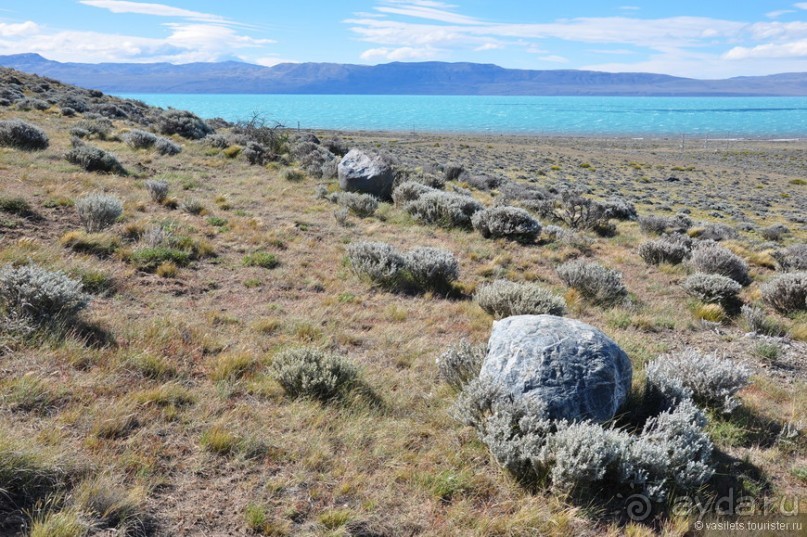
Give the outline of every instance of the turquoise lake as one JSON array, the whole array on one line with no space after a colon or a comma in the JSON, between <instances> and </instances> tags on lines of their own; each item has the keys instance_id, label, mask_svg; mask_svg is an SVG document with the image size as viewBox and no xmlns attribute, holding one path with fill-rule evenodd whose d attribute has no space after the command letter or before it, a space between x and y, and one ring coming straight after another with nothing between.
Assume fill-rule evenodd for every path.
<instances>
[{"instance_id":1,"label":"turquoise lake","mask_svg":"<svg viewBox=\"0 0 807 537\"><path fill-rule=\"evenodd\" d=\"M190 110L205 118L219 117L232 121L249 118L256 111L266 119L290 127L309 129L404 131L411 132L623 136L685 136L723 138L807 138L807 97L632 97L442 96L302 95L166 94L120 94L121 97L137 99L152 105Z\"/></svg>"}]
</instances>

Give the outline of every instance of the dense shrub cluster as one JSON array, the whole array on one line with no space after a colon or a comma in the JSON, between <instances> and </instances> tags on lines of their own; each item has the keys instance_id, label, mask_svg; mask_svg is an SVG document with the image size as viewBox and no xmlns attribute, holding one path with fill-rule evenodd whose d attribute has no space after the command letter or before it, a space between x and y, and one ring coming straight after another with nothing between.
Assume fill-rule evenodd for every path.
<instances>
[{"instance_id":1,"label":"dense shrub cluster","mask_svg":"<svg viewBox=\"0 0 807 537\"><path fill-rule=\"evenodd\" d=\"M647 264L657 265L662 263L679 264L690 256L691 251L691 247L686 241L670 239L666 236L660 239L648 241L639 246L638 253Z\"/></svg>"},{"instance_id":2,"label":"dense shrub cluster","mask_svg":"<svg viewBox=\"0 0 807 537\"><path fill-rule=\"evenodd\" d=\"M372 195L352 192L338 192L331 195L330 199L338 205L347 209L354 214L362 218L372 216L378 208L378 199Z\"/></svg>"},{"instance_id":3,"label":"dense shrub cluster","mask_svg":"<svg viewBox=\"0 0 807 537\"><path fill-rule=\"evenodd\" d=\"M472 215L472 226L486 238L505 238L524 243L534 242L541 231L541 224L524 209L513 207L502 206L481 210Z\"/></svg>"},{"instance_id":4,"label":"dense shrub cluster","mask_svg":"<svg viewBox=\"0 0 807 537\"><path fill-rule=\"evenodd\" d=\"M678 493L695 491L712 477L714 470L712 459L713 445L704 431L706 420L702 412L688 399L648 419L639 435L589 422L572 423L548 419L545 406L538 401L504 395L488 381L477 379L466 384L455 405L455 415L462 422L475 428L478 436L501 465L522 482L533 483L548 482L555 488L565 492L579 494L617 487L644 493L652 500L664 501L673 490Z\"/></svg>"},{"instance_id":5,"label":"dense shrub cluster","mask_svg":"<svg viewBox=\"0 0 807 537\"><path fill-rule=\"evenodd\" d=\"M13 120L0 121L0 146L11 147L28 151L43 150L47 148L49 144L49 138L42 129L31 124L22 121L18 119L11 119Z\"/></svg>"},{"instance_id":6,"label":"dense shrub cluster","mask_svg":"<svg viewBox=\"0 0 807 537\"><path fill-rule=\"evenodd\" d=\"M65 158L71 163L77 165L90 172L96 172L113 173L119 175L127 175L126 171L114 155L96 147L80 143L65 154Z\"/></svg>"},{"instance_id":7,"label":"dense shrub cluster","mask_svg":"<svg viewBox=\"0 0 807 537\"><path fill-rule=\"evenodd\" d=\"M357 242L348 246L347 257L354 272L367 277L379 286L392 290L405 290L409 289L448 292L452 283L459 277L459 264L451 252L435 248L423 247L416 248L403 255L386 243Z\"/></svg>"},{"instance_id":8,"label":"dense shrub cluster","mask_svg":"<svg viewBox=\"0 0 807 537\"><path fill-rule=\"evenodd\" d=\"M774 251L772 255L777 262L782 271L796 271L807 270L807 244L801 243L799 244L794 244L786 248Z\"/></svg>"},{"instance_id":9,"label":"dense shrub cluster","mask_svg":"<svg viewBox=\"0 0 807 537\"><path fill-rule=\"evenodd\" d=\"M123 141L130 147L134 149L147 149L153 147L157 140L157 136L151 132L135 129L125 133L122 137Z\"/></svg>"},{"instance_id":10,"label":"dense shrub cluster","mask_svg":"<svg viewBox=\"0 0 807 537\"><path fill-rule=\"evenodd\" d=\"M692 227L693 222L686 214L679 214L672 217L659 216L655 215L639 216L638 220L641 231L648 234L656 234L660 235L669 232L685 232Z\"/></svg>"},{"instance_id":11,"label":"dense shrub cluster","mask_svg":"<svg viewBox=\"0 0 807 537\"><path fill-rule=\"evenodd\" d=\"M272 362L270 371L273 377L290 397L309 397L323 401L328 401L342 395L354 385L358 376L358 370L348 361L344 357L312 348L289 349L276 356Z\"/></svg>"},{"instance_id":12,"label":"dense shrub cluster","mask_svg":"<svg viewBox=\"0 0 807 537\"><path fill-rule=\"evenodd\" d=\"M704 241L696 245L693 250L691 261L692 264L698 271L713 274L719 274L730 278L742 285L748 285L751 280L748 273L748 265L744 260L727 249L712 241Z\"/></svg>"},{"instance_id":13,"label":"dense shrub cluster","mask_svg":"<svg viewBox=\"0 0 807 537\"><path fill-rule=\"evenodd\" d=\"M736 230L726 224L714 223L709 223L703 227L698 236L702 240L709 240L718 241L729 240L737 238L738 234Z\"/></svg>"},{"instance_id":14,"label":"dense shrub cluster","mask_svg":"<svg viewBox=\"0 0 807 537\"><path fill-rule=\"evenodd\" d=\"M578 190L564 190L554 201L552 213L555 219L560 221L573 229L593 230L604 235L613 234L608 222L610 216L604 205L584 196Z\"/></svg>"},{"instance_id":15,"label":"dense shrub cluster","mask_svg":"<svg viewBox=\"0 0 807 537\"><path fill-rule=\"evenodd\" d=\"M733 279L717 274L695 273L686 278L682 284L687 293L707 303L718 303L724 305L730 305L735 304L738 300L737 296L743 287Z\"/></svg>"},{"instance_id":16,"label":"dense shrub cluster","mask_svg":"<svg viewBox=\"0 0 807 537\"><path fill-rule=\"evenodd\" d=\"M166 138L158 137L154 145L154 148L157 153L161 155L171 156L179 154L182 150L181 146Z\"/></svg>"},{"instance_id":17,"label":"dense shrub cluster","mask_svg":"<svg viewBox=\"0 0 807 537\"><path fill-rule=\"evenodd\" d=\"M699 404L711 407L720 407L726 411L732 411L739 403L735 397L736 393L749 384L750 371L745 367L729 359L720 359L712 355L704 355L692 349L687 349L681 353L661 356L647 364L645 369L648 386L670 406L691 398Z\"/></svg>"},{"instance_id":18,"label":"dense shrub cluster","mask_svg":"<svg viewBox=\"0 0 807 537\"><path fill-rule=\"evenodd\" d=\"M213 129L207 125L204 121L194 114L188 111L175 110L171 109L166 111L161 114L157 121L157 128L161 134L171 135L176 134L188 139L201 139L212 133Z\"/></svg>"},{"instance_id":19,"label":"dense shrub cluster","mask_svg":"<svg viewBox=\"0 0 807 537\"><path fill-rule=\"evenodd\" d=\"M399 185L393 190L392 197L394 203L398 206L404 206L408 203L417 199L424 194L437 191L436 189L418 182L412 181L405 181Z\"/></svg>"},{"instance_id":20,"label":"dense shrub cluster","mask_svg":"<svg viewBox=\"0 0 807 537\"><path fill-rule=\"evenodd\" d=\"M637 212L634 204L620 197L612 197L601 203L608 217L620 220L635 220L637 217Z\"/></svg>"},{"instance_id":21,"label":"dense shrub cluster","mask_svg":"<svg viewBox=\"0 0 807 537\"><path fill-rule=\"evenodd\" d=\"M83 293L81 283L70 278L61 271L50 271L36 265L27 265L16 268L9 265L0 269L0 299L8 317L39 323L71 319L89 303L89 297Z\"/></svg>"},{"instance_id":22,"label":"dense shrub cluster","mask_svg":"<svg viewBox=\"0 0 807 537\"><path fill-rule=\"evenodd\" d=\"M418 198L406 203L404 207L406 211L420 221L448 228L455 227L470 229L472 225L472 218L475 213L483 209L483 205L470 196L434 190L436 191L422 193Z\"/></svg>"},{"instance_id":23,"label":"dense shrub cluster","mask_svg":"<svg viewBox=\"0 0 807 537\"><path fill-rule=\"evenodd\" d=\"M586 262L582 260L574 260L560 265L557 269L560 279L567 285L580 292L583 297L593 303L606 306L613 305L625 299L627 291L622 280L622 275L619 271L607 268L595 262Z\"/></svg>"},{"instance_id":24,"label":"dense shrub cluster","mask_svg":"<svg viewBox=\"0 0 807 537\"><path fill-rule=\"evenodd\" d=\"M103 194L94 193L81 198L76 201L75 206L83 226L88 233L94 233L102 230L114 224L117 219L123 213L123 206L119 199L114 196Z\"/></svg>"},{"instance_id":25,"label":"dense shrub cluster","mask_svg":"<svg viewBox=\"0 0 807 537\"><path fill-rule=\"evenodd\" d=\"M102 140L106 140L109 136L113 128L112 121L107 118L93 114L87 114L85 118L75 124L69 131L71 135L81 139L95 137Z\"/></svg>"},{"instance_id":26,"label":"dense shrub cluster","mask_svg":"<svg viewBox=\"0 0 807 537\"><path fill-rule=\"evenodd\" d=\"M807 310L807 271L786 273L775 276L772 279L761 286L762 295L764 300L778 311L786 314L801 310Z\"/></svg>"},{"instance_id":27,"label":"dense shrub cluster","mask_svg":"<svg viewBox=\"0 0 807 537\"><path fill-rule=\"evenodd\" d=\"M518 283L505 280L497 280L492 283L480 287L474 295L474 299L481 308L496 318L503 318L515 315L538 314L546 314L560 316L564 315L566 310L566 303L564 299L541 286L533 283Z\"/></svg>"},{"instance_id":28,"label":"dense shrub cluster","mask_svg":"<svg viewBox=\"0 0 807 537\"><path fill-rule=\"evenodd\" d=\"M163 180L146 180L145 186L152 200L158 203L162 203L167 197L169 190L169 184Z\"/></svg>"},{"instance_id":29,"label":"dense shrub cluster","mask_svg":"<svg viewBox=\"0 0 807 537\"><path fill-rule=\"evenodd\" d=\"M741 316L749 331L757 334L761 334L771 336L781 336L785 333L783 327L775 320L767 315L763 309L751 306L743 305L741 308Z\"/></svg>"},{"instance_id":30,"label":"dense shrub cluster","mask_svg":"<svg viewBox=\"0 0 807 537\"><path fill-rule=\"evenodd\" d=\"M479 374L483 362L486 354L486 345L474 345L464 339L456 344L452 345L437 358L438 378L459 392Z\"/></svg>"}]
</instances>

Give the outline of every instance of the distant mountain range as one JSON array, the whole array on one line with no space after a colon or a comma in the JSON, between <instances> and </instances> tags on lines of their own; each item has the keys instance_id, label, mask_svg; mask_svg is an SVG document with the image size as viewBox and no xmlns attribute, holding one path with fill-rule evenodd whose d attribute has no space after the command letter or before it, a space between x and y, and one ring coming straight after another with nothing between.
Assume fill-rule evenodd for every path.
<instances>
[{"instance_id":1,"label":"distant mountain range","mask_svg":"<svg viewBox=\"0 0 807 537\"><path fill-rule=\"evenodd\" d=\"M611 73L577 70L529 70L507 69L490 64L429 62L404 63L398 62L373 66L327 63L288 63L267 67L240 62L196 63L177 65L166 63L63 63L49 60L37 54L0 55L0 65L86 87L114 93L240 93L263 94L384 94L435 95L590 95L613 96L807 96L807 73L789 73L765 76L739 77L721 80L702 80L647 73Z\"/></svg>"}]
</instances>

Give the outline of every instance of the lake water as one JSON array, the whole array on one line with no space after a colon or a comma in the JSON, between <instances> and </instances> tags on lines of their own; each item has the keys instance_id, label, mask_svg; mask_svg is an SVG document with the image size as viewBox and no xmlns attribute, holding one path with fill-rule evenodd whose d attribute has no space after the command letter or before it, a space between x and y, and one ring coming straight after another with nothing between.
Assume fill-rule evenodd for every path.
<instances>
[{"instance_id":1,"label":"lake water","mask_svg":"<svg viewBox=\"0 0 807 537\"><path fill-rule=\"evenodd\" d=\"M308 129L412 131L419 132L451 132L505 134L654 136L689 136L719 138L807 138L807 97L593 97L497 96L379 96L357 95L253 95L193 94L122 94L119 96L141 100L152 105L190 110L205 118L221 117L231 121L248 118L255 112L286 126Z\"/></svg>"}]
</instances>

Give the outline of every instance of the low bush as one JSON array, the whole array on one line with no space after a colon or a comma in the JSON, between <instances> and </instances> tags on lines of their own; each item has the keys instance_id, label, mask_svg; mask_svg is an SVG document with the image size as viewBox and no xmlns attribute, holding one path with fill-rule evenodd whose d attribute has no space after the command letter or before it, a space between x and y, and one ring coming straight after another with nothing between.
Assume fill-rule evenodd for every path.
<instances>
[{"instance_id":1,"label":"low bush","mask_svg":"<svg viewBox=\"0 0 807 537\"><path fill-rule=\"evenodd\" d=\"M354 214L362 218L372 216L378 208L378 199L370 194L366 194L350 192L338 192L331 195L331 200L340 206L345 208Z\"/></svg>"},{"instance_id":2,"label":"low bush","mask_svg":"<svg viewBox=\"0 0 807 537\"><path fill-rule=\"evenodd\" d=\"M560 265L557 269L560 279L567 285L580 292L583 297L595 304L606 306L613 305L625 299L627 295L627 291L622 280L622 274L618 271L609 269L595 262L587 262L580 260L575 260Z\"/></svg>"},{"instance_id":3,"label":"low bush","mask_svg":"<svg viewBox=\"0 0 807 537\"><path fill-rule=\"evenodd\" d=\"M170 109L162 113L157 121L157 128L161 134L170 135L177 134L188 139L202 139L213 132L212 128L208 126L205 122L193 113L186 111Z\"/></svg>"},{"instance_id":4,"label":"low bush","mask_svg":"<svg viewBox=\"0 0 807 537\"><path fill-rule=\"evenodd\" d=\"M478 376L486 354L486 345L473 345L464 339L451 346L437 358L438 378L457 391L461 391L463 387Z\"/></svg>"},{"instance_id":5,"label":"low bush","mask_svg":"<svg viewBox=\"0 0 807 537\"><path fill-rule=\"evenodd\" d=\"M784 249L780 249L773 252L773 256L782 271L796 271L807 270L807 244L801 243L799 244L794 244Z\"/></svg>"},{"instance_id":6,"label":"low bush","mask_svg":"<svg viewBox=\"0 0 807 537\"><path fill-rule=\"evenodd\" d=\"M71 163L77 165L90 172L96 172L113 173L119 175L127 175L126 171L114 155L103 150L92 146L80 144L73 148L65 154L66 160Z\"/></svg>"},{"instance_id":7,"label":"low bush","mask_svg":"<svg viewBox=\"0 0 807 537\"><path fill-rule=\"evenodd\" d=\"M392 198L396 206L404 206L408 203L417 199L424 194L437 191L436 189L418 182L412 181L406 181L397 186L393 191Z\"/></svg>"},{"instance_id":8,"label":"low bush","mask_svg":"<svg viewBox=\"0 0 807 537\"><path fill-rule=\"evenodd\" d=\"M123 205L117 197L105 194L93 193L79 199L74 203L82 224L88 233L95 233L100 231L113 225L123 212Z\"/></svg>"},{"instance_id":9,"label":"low bush","mask_svg":"<svg viewBox=\"0 0 807 537\"><path fill-rule=\"evenodd\" d=\"M281 386L288 396L295 398L302 397L309 397L323 401L328 401L344 394L356 383L358 376L358 369L343 357L312 348L289 349L276 356L272 362L270 370L272 376Z\"/></svg>"},{"instance_id":10,"label":"low bush","mask_svg":"<svg viewBox=\"0 0 807 537\"><path fill-rule=\"evenodd\" d=\"M405 254L400 253L386 243L358 242L348 245L347 258L354 272L369 279L381 287L392 291L411 290L424 291L428 290L443 293L450 292L452 283L459 277L459 264L452 253L441 249L426 247L415 248Z\"/></svg>"},{"instance_id":11,"label":"low bush","mask_svg":"<svg viewBox=\"0 0 807 537\"><path fill-rule=\"evenodd\" d=\"M711 303L718 303L724 305L730 305L735 304L738 300L737 294L741 291L742 287L739 283L730 278L717 274L694 273L686 278L682 284L687 293L695 297L704 302Z\"/></svg>"},{"instance_id":12,"label":"low bush","mask_svg":"<svg viewBox=\"0 0 807 537\"><path fill-rule=\"evenodd\" d=\"M472 225L484 238L505 238L524 243L534 242L541 231L541 224L524 209L513 207L503 206L477 211L472 217Z\"/></svg>"},{"instance_id":13,"label":"low bush","mask_svg":"<svg viewBox=\"0 0 807 537\"><path fill-rule=\"evenodd\" d=\"M147 149L153 147L157 140L157 136L151 132L135 129L125 133L122 137L123 141L130 147L134 149Z\"/></svg>"},{"instance_id":14,"label":"low bush","mask_svg":"<svg viewBox=\"0 0 807 537\"><path fill-rule=\"evenodd\" d=\"M113 126L112 121L99 115L95 115L87 114L85 118L75 124L70 130L70 134L79 138L88 138L95 137L101 140L106 140L112 132Z\"/></svg>"},{"instance_id":15,"label":"low bush","mask_svg":"<svg viewBox=\"0 0 807 537\"><path fill-rule=\"evenodd\" d=\"M595 230L608 228L608 221L610 217L604 205L584 196L578 190L564 190L554 201L552 213L555 219L564 223L569 227L573 229Z\"/></svg>"},{"instance_id":16,"label":"low bush","mask_svg":"<svg viewBox=\"0 0 807 537\"><path fill-rule=\"evenodd\" d=\"M751 306L742 305L741 310L741 316L748 330L754 333L777 337L785 334L785 328L774 319L768 316L763 309Z\"/></svg>"},{"instance_id":17,"label":"low bush","mask_svg":"<svg viewBox=\"0 0 807 537\"><path fill-rule=\"evenodd\" d=\"M261 145L255 142L249 141L243 149L243 153L250 165L264 165L269 159L269 155L266 149Z\"/></svg>"},{"instance_id":18,"label":"low bush","mask_svg":"<svg viewBox=\"0 0 807 537\"><path fill-rule=\"evenodd\" d=\"M516 315L535 314L546 314L560 316L564 315L566 311L566 303L564 299L537 284L531 283L518 283L505 280L496 280L495 282L481 286L474 295L475 302L484 310L498 319Z\"/></svg>"},{"instance_id":19,"label":"low bush","mask_svg":"<svg viewBox=\"0 0 807 537\"><path fill-rule=\"evenodd\" d=\"M698 237L702 240L708 240L719 241L735 239L738 235L737 231L728 225L717 223L710 223L704 226Z\"/></svg>"},{"instance_id":20,"label":"low bush","mask_svg":"<svg viewBox=\"0 0 807 537\"><path fill-rule=\"evenodd\" d=\"M244 255L243 262L244 266L253 267L259 267L267 269L271 269L276 268L279 264L277 257L273 254L265 252L256 252L245 256Z\"/></svg>"},{"instance_id":21,"label":"low bush","mask_svg":"<svg viewBox=\"0 0 807 537\"><path fill-rule=\"evenodd\" d=\"M645 369L648 386L664 400L668 406L672 406L686 399L693 399L696 403L714 408L719 407L728 412L734 409L739 403L735 397L736 393L749 384L750 371L745 367L729 359L720 359L712 355L704 355L693 349L687 349L678 354L663 355L647 364Z\"/></svg>"},{"instance_id":22,"label":"low bush","mask_svg":"<svg viewBox=\"0 0 807 537\"><path fill-rule=\"evenodd\" d=\"M27 265L15 268L9 265L0 269L0 300L4 305L6 315L12 318L23 319L37 323L70 320L89 304L90 297L83 293L81 283L70 278L62 272L48 270L36 265Z\"/></svg>"},{"instance_id":23,"label":"low bush","mask_svg":"<svg viewBox=\"0 0 807 537\"><path fill-rule=\"evenodd\" d=\"M748 273L748 265L744 260L727 249L714 242L706 241L697 244L693 250L691 261L692 264L698 271L713 274L719 274L730 278L742 285L748 285L751 280Z\"/></svg>"},{"instance_id":24,"label":"low bush","mask_svg":"<svg viewBox=\"0 0 807 537\"><path fill-rule=\"evenodd\" d=\"M359 275L367 277L373 282L387 289L397 289L403 281L406 264L404 257L389 245L384 243L362 241L349 244L347 251L347 258L354 272Z\"/></svg>"},{"instance_id":25,"label":"low bush","mask_svg":"<svg viewBox=\"0 0 807 537\"><path fill-rule=\"evenodd\" d=\"M144 184L152 200L158 203L162 203L167 197L169 190L169 186L168 182L161 180L147 180Z\"/></svg>"},{"instance_id":26,"label":"low bush","mask_svg":"<svg viewBox=\"0 0 807 537\"><path fill-rule=\"evenodd\" d=\"M454 414L461 422L474 428L479 438L489 449L498 462L521 482L531 485L547 483L564 492L583 496L605 490L613 497L615 490L641 492L651 500L663 502L673 493L694 492L711 478L714 473L712 458L713 445L704 431L706 420L702 412L688 399L674 407L648 419L639 434L631 434L626 431L589 422L572 423L548 419L545 404L536 400L503 395L499 388L486 380L474 379L466 384L455 403Z\"/></svg>"},{"instance_id":27,"label":"low bush","mask_svg":"<svg viewBox=\"0 0 807 537\"><path fill-rule=\"evenodd\" d=\"M34 217L36 214L28 202L22 198L10 198L0 197L0 212L11 214L25 218Z\"/></svg>"},{"instance_id":28,"label":"low bush","mask_svg":"<svg viewBox=\"0 0 807 537\"><path fill-rule=\"evenodd\" d=\"M764 300L775 309L780 312L787 314L802 310L807 310L807 271L797 272L786 273L775 276L769 281L762 285L760 289Z\"/></svg>"},{"instance_id":29,"label":"low bush","mask_svg":"<svg viewBox=\"0 0 807 537\"><path fill-rule=\"evenodd\" d=\"M404 207L406 211L420 221L448 228L455 227L470 229L472 225L472 216L477 212L483 209L483 205L471 197L459 194L440 191L425 192L416 199L406 203Z\"/></svg>"},{"instance_id":30,"label":"low bush","mask_svg":"<svg viewBox=\"0 0 807 537\"><path fill-rule=\"evenodd\" d=\"M49 141L48 137L43 130L36 126L17 119L12 120L0 121L0 146L10 147L27 151L45 150L49 145Z\"/></svg>"},{"instance_id":31,"label":"low bush","mask_svg":"<svg viewBox=\"0 0 807 537\"><path fill-rule=\"evenodd\" d=\"M427 247L417 247L408 252L403 256L406 275L408 279L417 289L441 292L448 292L453 282L459 278L459 263L451 252L442 249Z\"/></svg>"},{"instance_id":32,"label":"low bush","mask_svg":"<svg viewBox=\"0 0 807 537\"><path fill-rule=\"evenodd\" d=\"M641 258L648 264L657 265L662 263L679 264L690 256L690 248L683 241L674 241L663 238L661 239L648 241L640 245L638 251Z\"/></svg>"},{"instance_id":33,"label":"low bush","mask_svg":"<svg viewBox=\"0 0 807 537\"><path fill-rule=\"evenodd\" d=\"M669 217L653 215L641 216L638 219L640 230L645 233L661 235L667 232L673 232L682 233L688 230L693 224L691 218L685 214L679 213L673 217Z\"/></svg>"},{"instance_id":34,"label":"low bush","mask_svg":"<svg viewBox=\"0 0 807 537\"><path fill-rule=\"evenodd\" d=\"M154 145L155 150L158 154L163 155L171 156L179 154L182 150L181 146L177 144L166 138L160 137L156 141Z\"/></svg>"},{"instance_id":35,"label":"low bush","mask_svg":"<svg viewBox=\"0 0 807 537\"><path fill-rule=\"evenodd\" d=\"M131 253L128 260L139 269L145 272L155 272L162 265L167 262L171 262L177 266L182 267L187 266L192 259L191 253L187 251L167 246L157 246L153 247L145 247L137 249Z\"/></svg>"}]
</instances>

